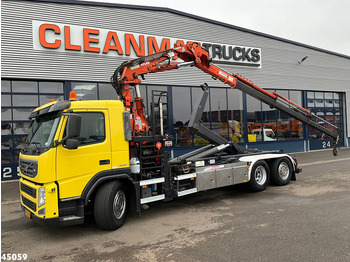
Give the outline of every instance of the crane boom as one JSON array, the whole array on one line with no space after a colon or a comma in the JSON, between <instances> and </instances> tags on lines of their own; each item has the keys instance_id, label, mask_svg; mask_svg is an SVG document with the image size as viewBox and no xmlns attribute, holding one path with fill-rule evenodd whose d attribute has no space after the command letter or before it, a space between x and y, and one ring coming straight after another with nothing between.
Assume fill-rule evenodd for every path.
<instances>
[{"instance_id":1,"label":"crane boom","mask_svg":"<svg viewBox=\"0 0 350 262\"><path fill-rule=\"evenodd\" d=\"M189 43L150 55L131 60L123 63L116 69L111 79L112 84L123 101L126 109L131 114L135 124L132 125L132 129L138 133L145 132L149 129L145 114L145 106L139 90L139 85L145 74L153 73L176 69L186 66L194 66L206 73L228 85L232 88L238 89L269 105L271 108L275 108L312 127L333 138L333 155L337 153L336 147L339 137L339 131L337 127L313 114L310 111L275 93L271 93L238 74L231 74L220 68L211 62L211 57L209 52L201 47L200 43L190 42ZM135 90L134 99L131 92L131 86L135 86ZM327 124L331 129L326 128L320 122Z\"/></svg>"}]
</instances>

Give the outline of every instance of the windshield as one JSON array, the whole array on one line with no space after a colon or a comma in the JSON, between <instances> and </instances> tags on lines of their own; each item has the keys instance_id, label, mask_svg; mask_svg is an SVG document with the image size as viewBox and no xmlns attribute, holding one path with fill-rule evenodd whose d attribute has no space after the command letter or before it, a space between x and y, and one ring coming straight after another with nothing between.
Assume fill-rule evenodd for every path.
<instances>
[{"instance_id":1,"label":"windshield","mask_svg":"<svg viewBox=\"0 0 350 262\"><path fill-rule=\"evenodd\" d=\"M49 147L53 139L60 119L60 115L59 112L54 112L56 113L47 114L36 117L32 122L30 131L28 135L27 142L26 146L29 147L44 148Z\"/></svg>"}]
</instances>

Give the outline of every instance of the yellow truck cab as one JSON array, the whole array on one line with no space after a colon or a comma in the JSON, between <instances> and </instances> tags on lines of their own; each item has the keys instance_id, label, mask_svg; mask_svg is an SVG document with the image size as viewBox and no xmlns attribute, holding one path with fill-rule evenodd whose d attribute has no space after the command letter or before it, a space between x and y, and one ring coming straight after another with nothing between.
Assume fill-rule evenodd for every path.
<instances>
[{"instance_id":1,"label":"yellow truck cab","mask_svg":"<svg viewBox=\"0 0 350 262\"><path fill-rule=\"evenodd\" d=\"M95 194L95 190L103 181L113 178L127 179L130 173L129 164L129 143L125 137L124 123L130 123L130 116L124 114L124 104L120 101L106 100L108 101L60 101L52 102L36 109L30 116L33 122L26 144L20 154L19 172L21 177L19 182L22 208L26 216L42 224L55 225L67 225L83 223L84 219L84 208ZM132 186L131 181L127 181L123 184Z\"/></svg>"}]
</instances>

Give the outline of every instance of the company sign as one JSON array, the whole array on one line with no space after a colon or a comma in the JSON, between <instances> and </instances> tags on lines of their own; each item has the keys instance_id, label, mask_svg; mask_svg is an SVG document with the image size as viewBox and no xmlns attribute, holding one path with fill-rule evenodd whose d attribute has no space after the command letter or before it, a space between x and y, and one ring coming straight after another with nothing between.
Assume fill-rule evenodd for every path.
<instances>
[{"instance_id":1,"label":"company sign","mask_svg":"<svg viewBox=\"0 0 350 262\"><path fill-rule=\"evenodd\" d=\"M261 48L215 43L211 43L200 41L180 39L169 37L159 36L97 28L48 22L32 20L33 38L33 49L38 50L52 50L60 52L69 52L86 53L110 56L126 57L130 57L130 59L147 55L174 47L174 44L180 45L189 42L198 42L206 49L212 53L214 63L229 64L248 67L261 68Z\"/></svg>"}]
</instances>

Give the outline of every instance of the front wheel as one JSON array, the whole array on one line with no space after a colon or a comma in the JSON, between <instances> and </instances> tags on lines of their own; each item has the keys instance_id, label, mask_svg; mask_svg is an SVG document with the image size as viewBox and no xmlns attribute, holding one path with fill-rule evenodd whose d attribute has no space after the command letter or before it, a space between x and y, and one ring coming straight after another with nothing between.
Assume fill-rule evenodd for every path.
<instances>
[{"instance_id":1,"label":"front wheel","mask_svg":"<svg viewBox=\"0 0 350 262\"><path fill-rule=\"evenodd\" d=\"M117 181L111 181L101 186L97 192L95 199L94 206L94 214L95 220L99 228L106 230L115 230L121 227L124 223L126 218L127 212L127 207L126 188L121 182Z\"/></svg>"},{"instance_id":2,"label":"front wheel","mask_svg":"<svg viewBox=\"0 0 350 262\"><path fill-rule=\"evenodd\" d=\"M285 158L275 159L271 166L272 169L271 174L271 180L272 184L279 186L283 186L288 184L290 182L292 175L293 171L292 170L292 166L291 161L287 158Z\"/></svg>"},{"instance_id":3,"label":"front wheel","mask_svg":"<svg viewBox=\"0 0 350 262\"><path fill-rule=\"evenodd\" d=\"M251 171L251 175L249 183L249 187L251 191L256 192L265 190L269 182L269 178L270 172L269 168L266 162L262 160L260 160L255 163Z\"/></svg>"}]
</instances>

